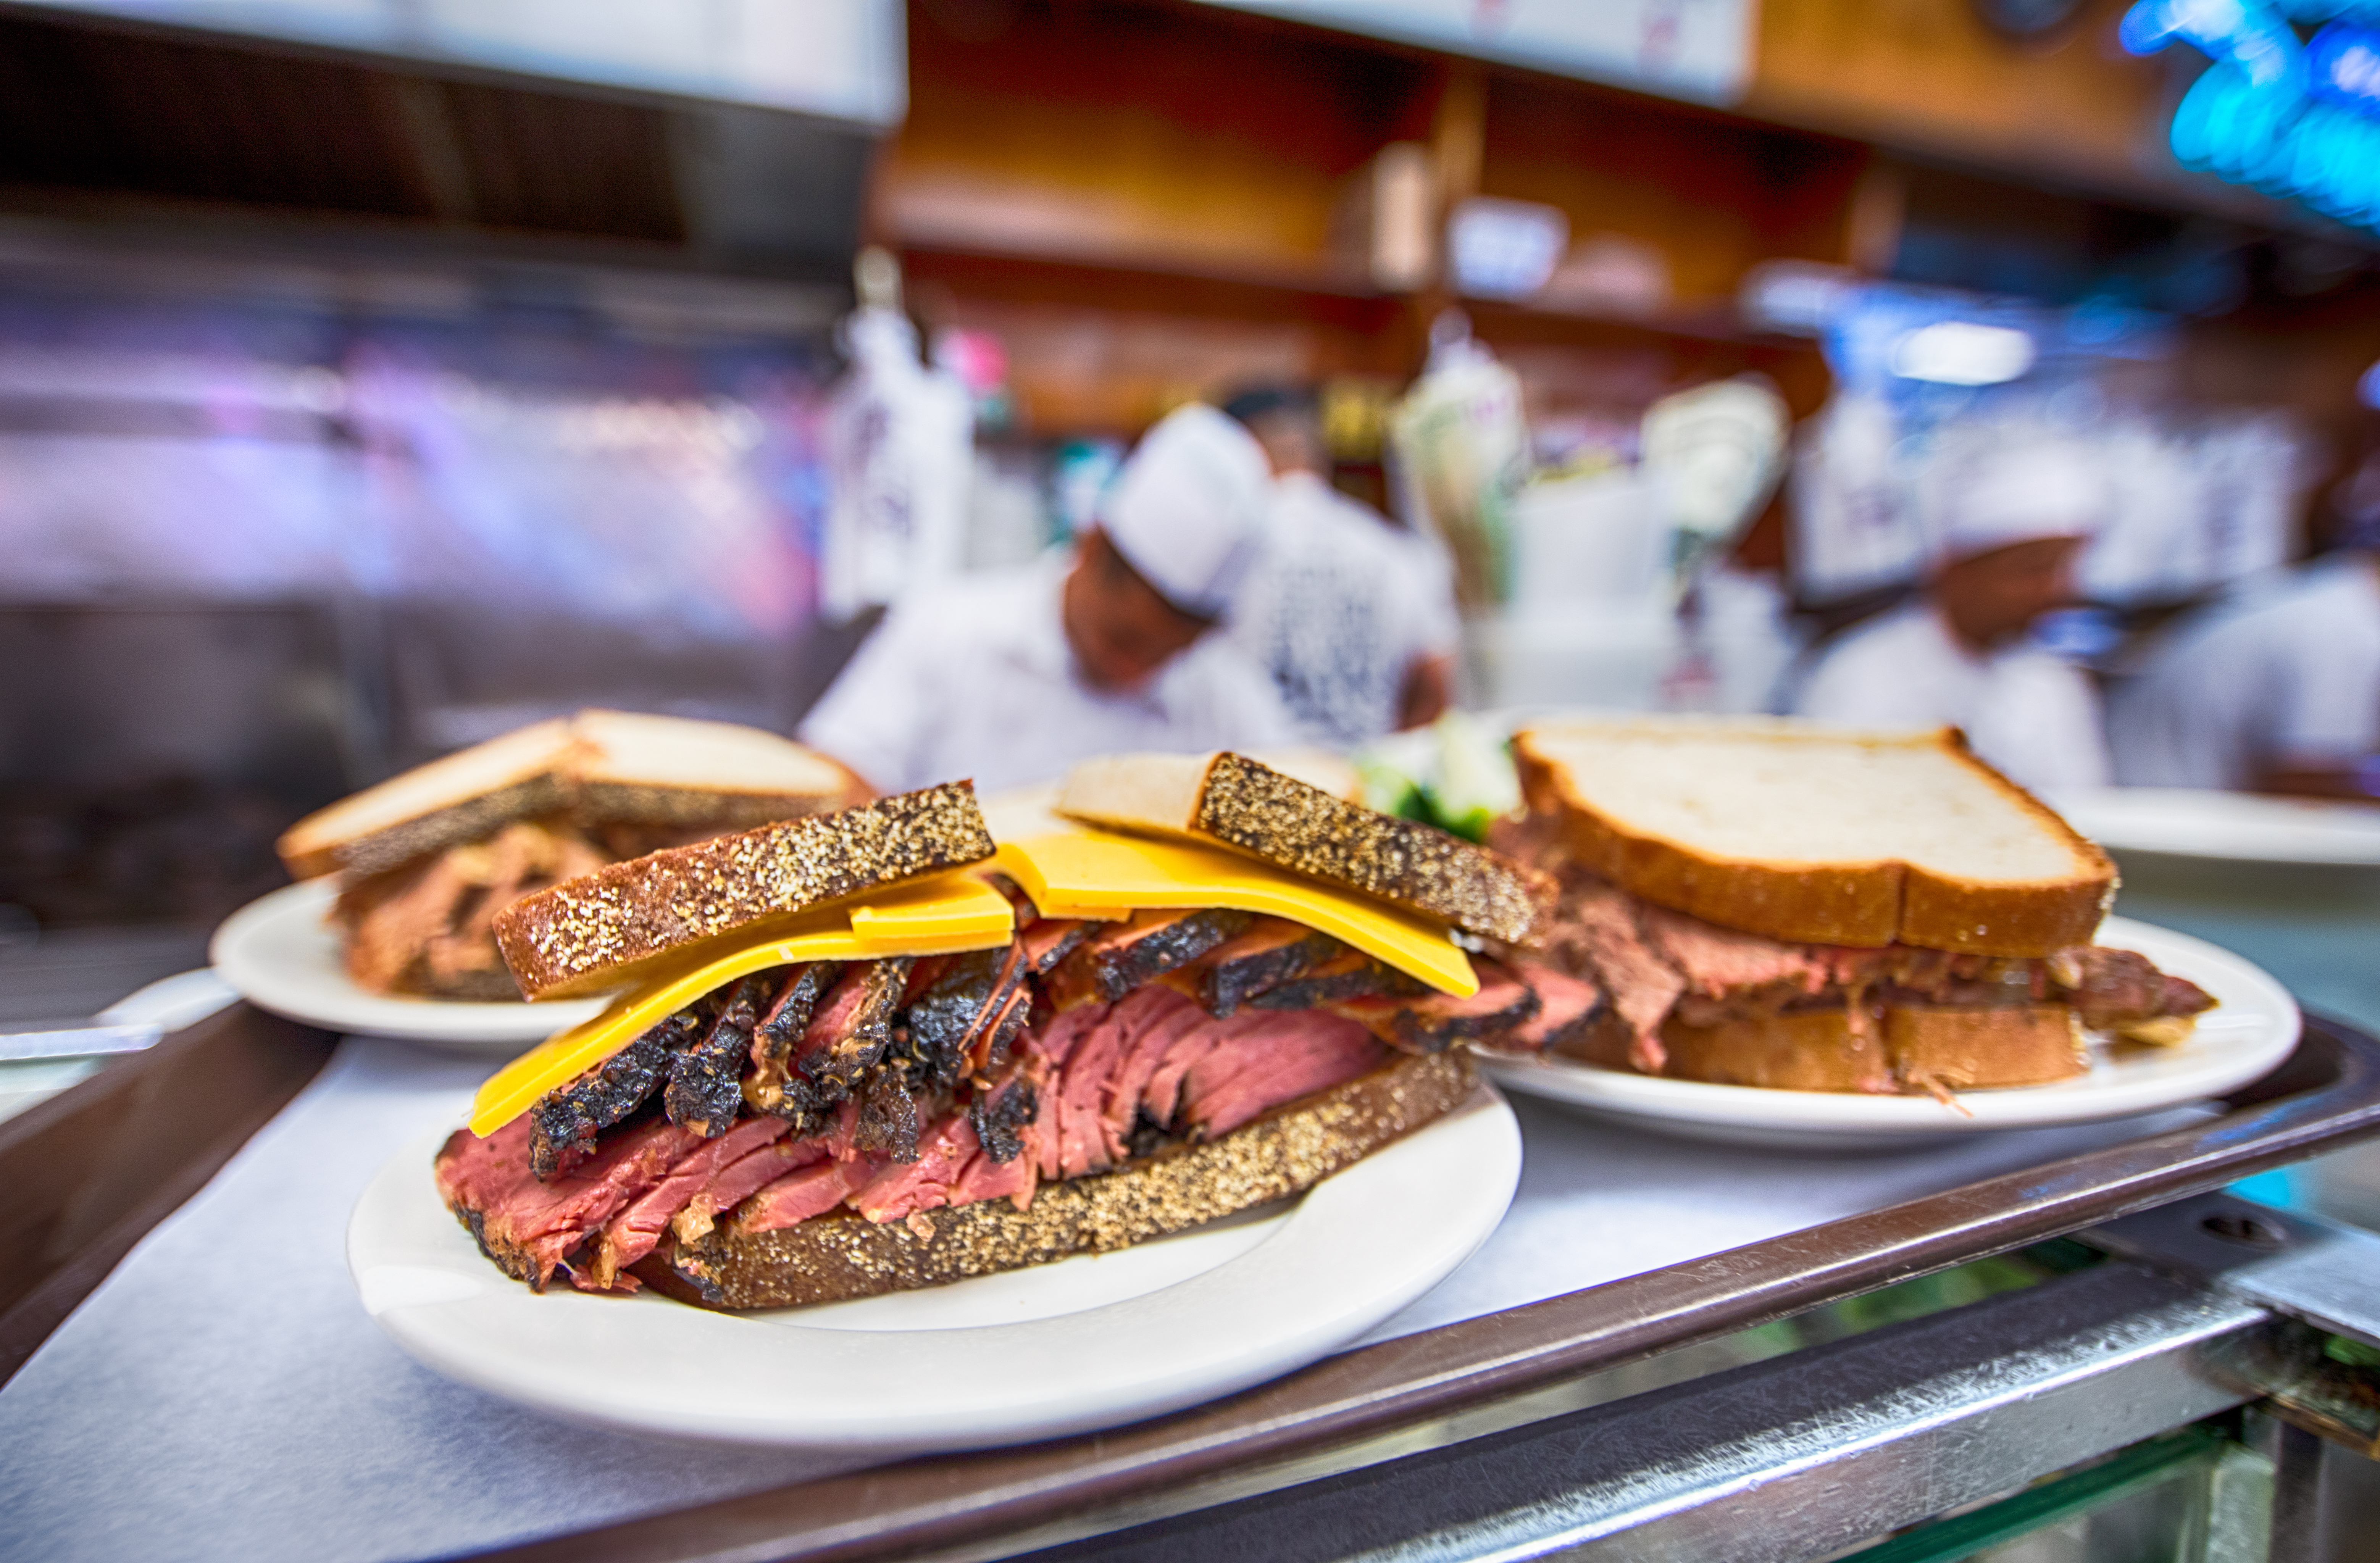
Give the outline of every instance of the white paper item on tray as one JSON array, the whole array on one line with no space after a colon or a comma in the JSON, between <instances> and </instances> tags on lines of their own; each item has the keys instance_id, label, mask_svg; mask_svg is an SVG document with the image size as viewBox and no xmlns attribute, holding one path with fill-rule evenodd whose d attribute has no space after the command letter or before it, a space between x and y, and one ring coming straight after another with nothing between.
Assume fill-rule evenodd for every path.
<instances>
[{"instance_id":1,"label":"white paper item on tray","mask_svg":"<svg viewBox=\"0 0 2380 1563\"><path fill-rule=\"evenodd\" d=\"M407 1359L368 1319L348 1278L341 1242L363 1185L395 1149L459 1113L487 1064L352 1037L329 1068L186 1207L151 1234L0 1392L0 1508L21 1556L96 1563L142 1553L170 1536L191 1556L337 1563L465 1554L820 1477L858 1464L804 1454L659 1442L558 1423L443 1380ZM1504 1224L1470 1262L1370 1338L1388 1339L1659 1267L2186 1121L2020 1133L1903 1154L1838 1158L1714 1147L1596 1123L1545 1104L1517 1101L1528 1142L1521 1191Z\"/></svg>"}]
</instances>

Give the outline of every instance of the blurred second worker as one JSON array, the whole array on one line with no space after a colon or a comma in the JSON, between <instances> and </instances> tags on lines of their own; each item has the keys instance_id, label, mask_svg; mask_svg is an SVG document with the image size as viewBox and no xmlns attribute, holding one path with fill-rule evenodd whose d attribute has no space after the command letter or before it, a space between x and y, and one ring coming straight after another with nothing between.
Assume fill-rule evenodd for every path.
<instances>
[{"instance_id":1,"label":"blurred second worker","mask_svg":"<svg viewBox=\"0 0 2380 1563\"><path fill-rule=\"evenodd\" d=\"M1917 600L1844 635L1810 670L1791 705L1797 714L1836 725L1887 729L1957 725L1980 757L2027 788L2050 791L2107 785L2109 762L2097 693L2086 672L2035 643L2030 635L2038 619L2070 600L2075 556L2105 519L2111 500L2107 482L2086 456L2072 446L2046 442L2003 447L1974 459L1941 492L1929 576Z\"/></svg>"}]
</instances>

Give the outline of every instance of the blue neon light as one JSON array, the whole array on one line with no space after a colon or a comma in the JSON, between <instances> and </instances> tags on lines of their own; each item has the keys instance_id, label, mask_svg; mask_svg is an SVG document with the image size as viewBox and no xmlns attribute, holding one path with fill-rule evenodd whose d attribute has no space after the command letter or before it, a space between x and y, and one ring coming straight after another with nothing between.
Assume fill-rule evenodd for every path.
<instances>
[{"instance_id":1,"label":"blue neon light","mask_svg":"<svg viewBox=\"0 0 2380 1563\"><path fill-rule=\"evenodd\" d=\"M2366 115L2380 112L2380 31L2336 21L2318 31L2305 47L2306 76L2310 91L2318 97L2333 100Z\"/></svg>"},{"instance_id":2,"label":"blue neon light","mask_svg":"<svg viewBox=\"0 0 2380 1563\"><path fill-rule=\"evenodd\" d=\"M2283 12L2259 0L2143 0L2125 16L2119 35L2128 49L2145 55L2179 39L2200 48L2214 62L2184 96L2171 127L2171 147L2181 164L2304 203L2344 223L2380 230L2380 32L2354 22L2380 18L2380 0L2295 0L2289 11L2307 21L2328 20L2309 44L2301 44Z\"/></svg>"}]
</instances>

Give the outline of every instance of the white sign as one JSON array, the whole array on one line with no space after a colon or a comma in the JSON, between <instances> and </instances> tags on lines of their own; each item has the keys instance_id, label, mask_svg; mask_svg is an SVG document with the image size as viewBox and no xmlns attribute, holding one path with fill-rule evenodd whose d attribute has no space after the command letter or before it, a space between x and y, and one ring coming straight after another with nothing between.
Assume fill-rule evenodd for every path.
<instances>
[{"instance_id":1,"label":"white sign","mask_svg":"<svg viewBox=\"0 0 2380 1563\"><path fill-rule=\"evenodd\" d=\"M899 0L39 0L55 8L98 13L200 30L264 36L342 48L788 110L875 125L895 125L905 113L905 39Z\"/></svg>"},{"instance_id":2,"label":"white sign","mask_svg":"<svg viewBox=\"0 0 2380 1563\"><path fill-rule=\"evenodd\" d=\"M1728 103L1740 98L1749 79L1755 0L1204 0L1213 4L1704 102Z\"/></svg>"}]
</instances>

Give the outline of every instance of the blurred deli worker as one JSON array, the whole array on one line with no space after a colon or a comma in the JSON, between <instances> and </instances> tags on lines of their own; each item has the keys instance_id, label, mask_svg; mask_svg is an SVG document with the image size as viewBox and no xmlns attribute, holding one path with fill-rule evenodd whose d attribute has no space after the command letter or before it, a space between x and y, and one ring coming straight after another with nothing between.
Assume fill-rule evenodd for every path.
<instances>
[{"instance_id":1,"label":"blurred deli worker","mask_svg":"<svg viewBox=\"0 0 2380 1563\"><path fill-rule=\"evenodd\" d=\"M2030 641L2035 621L2070 600L2071 567L2083 542L2104 520L2110 498L2105 481L2082 453L2061 444L2003 447L1962 466L1939 493L1933 564L1918 600L1845 636L1812 667L1793 704L1797 714L1836 725L1886 728L1956 725L1981 757L2027 788L2050 790L2105 785L2110 770L2097 694L2086 672Z\"/></svg>"},{"instance_id":2,"label":"blurred deli worker","mask_svg":"<svg viewBox=\"0 0 2380 1563\"><path fill-rule=\"evenodd\" d=\"M986 792L1057 779L1080 759L1112 751L1274 747L1295 742L1296 731L1267 678L1215 631L1256 556L1271 479L1264 453L1244 427L1211 407L1193 404L1167 416L1143 440L1101 503L1100 525L1084 534L1073 556L968 577L916 593L894 607L798 730L801 740L842 760L878 790L889 793L968 776Z\"/></svg>"},{"instance_id":3,"label":"blurred deli worker","mask_svg":"<svg viewBox=\"0 0 2380 1563\"><path fill-rule=\"evenodd\" d=\"M2119 780L2126 784L2245 790L2336 796L2380 794L2380 454L2374 454L2346 484L2338 509L2345 524L2337 551L2295 570L2250 584L2232 598L2199 612L2171 630L2111 700L2110 723Z\"/></svg>"},{"instance_id":4,"label":"blurred deli worker","mask_svg":"<svg viewBox=\"0 0 2380 1563\"><path fill-rule=\"evenodd\" d=\"M1324 440L1315 400L1302 390L1267 386L1244 392L1225 403L1225 410L1249 429L1262 446L1274 477L1260 554L1232 606L1229 633L1235 644L1268 672L1308 742L1351 748L1394 730L1432 721L1448 705L1452 659L1459 635L1449 560L1436 541L1402 529L1326 481Z\"/></svg>"}]
</instances>

